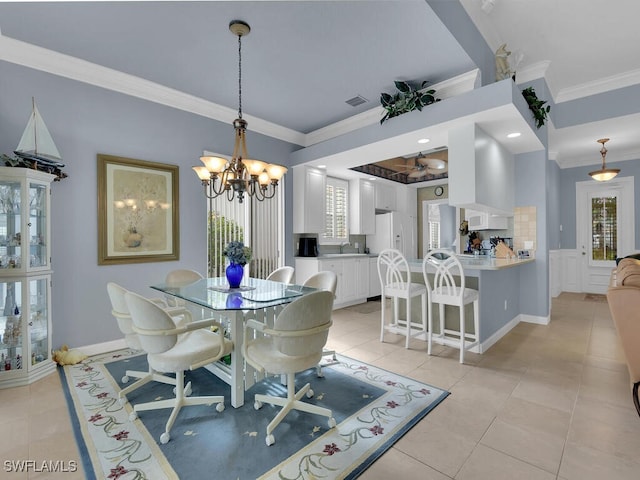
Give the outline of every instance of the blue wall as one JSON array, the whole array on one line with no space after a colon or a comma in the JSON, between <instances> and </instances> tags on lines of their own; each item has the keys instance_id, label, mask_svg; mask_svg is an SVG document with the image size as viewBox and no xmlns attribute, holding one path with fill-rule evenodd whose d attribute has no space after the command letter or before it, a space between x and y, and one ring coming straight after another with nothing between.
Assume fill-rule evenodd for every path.
<instances>
[{"instance_id":1,"label":"blue wall","mask_svg":"<svg viewBox=\"0 0 640 480\"><path fill-rule=\"evenodd\" d=\"M204 149L230 155L233 145L233 126L167 107L52 75L0 61L0 153L11 153L17 145L31 111L31 96L35 97L40 111L67 165L65 169L70 178L53 184L52 189L53 344L56 349L65 342L73 347L109 341L122 337L110 313L111 309L106 290L106 283L112 280L144 295L158 296L146 286L162 281L169 270L179 267L206 272L206 205L201 186L191 167L200 163L199 157ZM103 266L97 266L97 153L155 161L179 166L179 200L181 240L180 261ZM294 147L286 143L269 137L249 133L249 150L260 154L261 160L285 163ZM292 231L290 222L286 231Z\"/></svg>"}]
</instances>

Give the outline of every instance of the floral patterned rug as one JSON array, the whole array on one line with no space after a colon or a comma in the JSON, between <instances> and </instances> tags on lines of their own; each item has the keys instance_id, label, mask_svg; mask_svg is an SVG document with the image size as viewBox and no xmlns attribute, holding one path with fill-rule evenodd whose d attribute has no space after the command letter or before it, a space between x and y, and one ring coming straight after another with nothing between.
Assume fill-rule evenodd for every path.
<instances>
[{"instance_id":1,"label":"floral patterned rug","mask_svg":"<svg viewBox=\"0 0 640 480\"><path fill-rule=\"evenodd\" d=\"M307 401L332 409L338 427L329 430L325 417L292 411L274 431L276 443L270 447L265 444L266 426L280 408L265 404L260 410L254 410L252 398L256 392L286 396L286 389L275 376L259 383L247 392L245 406L234 410L227 401L225 411L218 413L213 406L190 406L182 409L171 431L171 440L163 446L158 440L169 415L169 409L140 412L138 420L131 422L128 417L133 404L172 396L172 386L152 382L130 393L127 404L121 406L117 397L125 370L147 370L146 356L125 350L88 358L81 364L59 368L88 478L123 480L136 479L212 478L217 480L278 479L355 479L407 431L449 395L446 391L343 356L338 356L339 363L323 368L324 377L318 378L314 369L297 375L297 388L309 381L316 395ZM185 375L192 383L193 395L225 394L229 399L229 387L204 368Z\"/></svg>"}]
</instances>

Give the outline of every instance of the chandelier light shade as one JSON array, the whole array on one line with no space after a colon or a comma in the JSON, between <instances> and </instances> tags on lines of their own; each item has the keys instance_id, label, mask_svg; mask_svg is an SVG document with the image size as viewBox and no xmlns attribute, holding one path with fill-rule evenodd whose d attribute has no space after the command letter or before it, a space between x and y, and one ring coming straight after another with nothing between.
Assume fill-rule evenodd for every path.
<instances>
[{"instance_id":1,"label":"chandelier light shade","mask_svg":"<svg viewBox=\"0 0 640 480\"><path fill-rule=\"evenodd\" d=\"M598 139L597 142L602 144L602 147L600 151L602 158L602 169L590 172L588 173L594 180L599 181L607 181L612 179L617 176L621 169L615 169L607 168L605 159L607 151L608 151L605 146L605 143L609 141L609 138Z\"/></svg>"},{"instance_id":2,"label":"chandelier light shade","mask_svg":"<svg viewBox=\"0 0 640 480\"><path fill-rule=\"evenodd\" d=\"M250 32L250 26L244 22L236 19L230 23L229 28L232 33L238 37L238 116L233 123L235 134L233 154L230 160L221 157L211 156L203 156L199 158L205 166L193 167L204 187L206 197L212 199L225 193L230 202L237 196L239 203L243 203L246 194L260 201L274 197L279 182L287 171L286 167L249 158L246 145L246 135L247 123L242 117L242 61L241 52L242 48L241 39Z\"/></svg>"}]
</instances>

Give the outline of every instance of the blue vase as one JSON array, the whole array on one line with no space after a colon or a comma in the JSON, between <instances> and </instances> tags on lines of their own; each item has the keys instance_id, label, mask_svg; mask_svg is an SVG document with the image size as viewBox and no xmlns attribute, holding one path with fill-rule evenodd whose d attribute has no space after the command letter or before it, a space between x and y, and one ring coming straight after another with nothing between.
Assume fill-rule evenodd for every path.
<instances>
[{"instance_id":1,"label":"blue vase","mask_svg":"<svg viewBox=\"0 0 640 480\"><path fill-rule=\"evenodd\" d=\"M230 288L237 288L240 286L244 273L244 269L242 265L231 262L226 269L226 275Z\"/></svg>"}]
</instances>

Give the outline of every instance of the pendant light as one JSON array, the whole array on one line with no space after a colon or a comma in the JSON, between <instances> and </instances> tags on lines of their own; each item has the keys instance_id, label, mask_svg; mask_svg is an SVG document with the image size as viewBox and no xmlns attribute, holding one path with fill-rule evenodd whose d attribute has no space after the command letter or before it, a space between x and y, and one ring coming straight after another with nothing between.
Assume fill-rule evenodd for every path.
<instances>
[{"instance_id":1,"label":"pendant light","mask_svg":"<svg viewBox=\"0 0 640 480\"><path fill-rule=\"evenodd\" d=\"M605 146L605 143L609 141L609 138L598 139L597 142L602 144L602 147L600 151L602 158L602 169L590 172L588 173L594 180L599 181L607 181L612 179L617 176L621 169L616 169L606 168L606 163L605 159L607 151L608 151Z\"/></svg>"}]
</instances>

